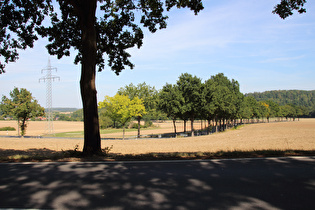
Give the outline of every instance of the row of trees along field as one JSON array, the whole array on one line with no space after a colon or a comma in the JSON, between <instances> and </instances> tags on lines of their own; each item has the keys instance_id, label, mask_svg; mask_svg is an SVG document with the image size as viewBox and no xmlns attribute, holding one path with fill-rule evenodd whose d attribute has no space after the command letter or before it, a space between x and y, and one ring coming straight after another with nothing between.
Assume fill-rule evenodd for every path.
<instances>
[{"instance_id":1,"label":"row of trees along field","mask_svg":"<svg viewBox=\"0 0 315 210\"><path fill-rule=\"evenodd\" d=\"M227 122L234 125L236 121L241 122L258 121L265 118L268 122L270 118L276 117L280 120L283 118L287 119L292 117L293 121L297 117L308 116L309 112L307 107L294 105L290 104L280 105L272 100L258 101L252 96L246 96L239 91L239 82L233 79L229 80L222 72L203 82L200 78L184 72L179 78L175 84L167 84L159 91L145 83L141 83L136 86L132 84L119 89L116 95L112 97L106 96L104 101L99 103L100 117L100 126L103 128L122 125L125 127L126 123L134 117L138 122L138 136L140 136L140 121L141 119L147 122L151 120L164 119L172 119L175 133L176 133L176 120L184 120L184 132L186 132L186 124L189 120L191 124L191 135L194 135L194 123L195 119L202 120L208 121L208 131L215 124L216 131L225 129ZM142 107L135 111L131 105L136 103L129 103L136 99L138 105L142 104ZM124 115L118 111L125 109ZM124 100L119 96L125 96ZM123 101L128 99L128 103Z\"/></svg>"},{"instance_id":2,"label":"row of trees along field","mask_svg":"<svg viewBox=\"0 0 315 210\"><path fill-rule=\"evenodd\" d=\"M136 86L132 84L126 86L119 89L116 95L112 97L106 96L104 101L99 103L99 116L101 128L115 127L125 127L129 121L133 119L139 122L132 127L138 128L138 135L140 138L140 128L152 125L151 120L162 120L169 119L173 120L175 134L176 132L176 120L184 120L184 132L186 132L186 123L190 120L192 129L191 134L194 135L194 123L195 119L208 121L208 130L215 125L215 131L224 130L227 122L234 125L237 119L239 123L266 119L269 123L269 119L273 117L284 118L311 117L314 112L314 91L268 91L263 93L243 94L239 91L239 84L235 79L229 80L222 72L203 82L197 77L186 73L181 75L175 84L167 84L159 91L145 83L141 83ZM25 133L26 123L28 119L44 116L44 110L26 89L20 89L16 88L10 93L11 99L3 96L0 106L0 113L1 117L11 117L18 119L22 135ZM66 114L58 112L55 113L55 119L61 120L74 121L83 120L83 110L81 109ZM285 104L286 98L290 94L297 93L307 93L306 96L290 97L290 104ZM302 102L309 106L301 106L295 98L303 98ZM282 98L280 105L271 95L277 95L276 99ZM141 120L145 121L144 125L140 125Z\"/></svg>"}]
</instances>

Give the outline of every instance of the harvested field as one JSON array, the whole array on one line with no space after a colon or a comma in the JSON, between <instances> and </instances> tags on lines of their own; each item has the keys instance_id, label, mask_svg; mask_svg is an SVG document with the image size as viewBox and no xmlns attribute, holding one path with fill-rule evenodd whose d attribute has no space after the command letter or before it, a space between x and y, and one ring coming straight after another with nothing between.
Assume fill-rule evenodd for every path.
<instances>
[{"instance_id":1,"label":"harvested field","mask_svg":"<svg viewBox=\"0 0 315 210\"><path fill-rule=\"evenodd\" d=\"M300 121L280 122L266 123L246 125L240 129L223 132L206 136L165 139L150 139L128 140L102 140L102 148L113 145L112 153L131 154L158 153L171 152L214 152L222 150L226 151L241 150L246 151L250 150L279 149L284 150L288 149L305 150L315 150L315 119L301 119ZM24 153L28 151L32 152L42 149L42 151L58 151L70 149L74 149L78 144L80 151L83 146L83 139L64 139L42 138L8 138L2 137L0 140L0 154L9 152ZM55 122L54 127L56 132L63 132L84 130L82 122ZM38 128L44 129L45 124L42 122L31 122L28 127L27 135L40 135ZM160 133L172 131L172 123L165 123L161 129L152 130L145 132L152 133ZM0 127L10 126L14 127L15 122L9 122L13 125L5 124L6 121L0 121ZM0 135L6 135L6 131L1 131ZM17 131L11 131L15 135Z\"/></svg>"},{"instance_id":2,"label":"harvested field","mask_svg":"<svg viewBox=\"0 0 315 210\"><path fill-rule=\"evenodd\" d=\"M61 121L57 121L53 123L55 133L65 132L78 131L83 131L83 122L77 122ZM45 132L46 125L46 121L31 121L27 123L26 135L31 136L36 136L43 135ZM0 131L0 135L13 135L11 136L17 135L17 131L18 129L17 125L17 121L0 121L0 128L3 127L13 127L17 130L15 131Z\"/></svg>"}]
</instances>

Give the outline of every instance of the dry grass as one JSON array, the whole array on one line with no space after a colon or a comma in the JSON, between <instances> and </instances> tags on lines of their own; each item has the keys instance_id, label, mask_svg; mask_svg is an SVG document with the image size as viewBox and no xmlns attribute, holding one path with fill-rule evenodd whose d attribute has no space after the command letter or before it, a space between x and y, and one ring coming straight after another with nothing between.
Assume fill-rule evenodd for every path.
<instances>
[{"instance_id":1,"label":"dry grass","mask_svg":"<svg viewBox=\"0 0 315 210\"><path fill-rule=\"evenodd\" d=\"M229 151L240 150L244 151L255 150L285 150L289 149L306 150L315 150L315 119L302 119L304 120L292 122L270 123L247 125L240 129L206 136L184 138L168 139L154 139L140 140L118 141L105 141L105 145L113 145L113 149L112 152L126 154L130 154L151 153L155 152L159 153L170 152L206 152Z\"/></svg>"},{"instance_id":2,"label":"dry grass","mask_svg":"<svg viewBox=\"0 0 315 210\"><path fill-rule=\"evenodd\" d=\"M112 153L121 154L136 154L159 153L205 153L223 151L283 150L315 150L315 119L302 119L299 121L268 123L247 125L239 129L205 136L183 138L163 139L119 140L102 140L102 148L113 145ZM41 138L0 138L0 155L8 151L19 154L23 151L29 151L33 152L37 150L51 152L73 149L78 145L78 149L82 151L83 143L83 139L63 139ZM63 132L83 130L83 126L82 122L55 122L54 127L56 132ZM44 129L46 125L42 122L31 122L29 125L27 135L39 135ZM172 130L171 123L161 125L163 129L148 131L150 133L168 131ZM10 122L0 121L0 127L10 126L14 127L16 122ZM0 135L6 135L6 132L1 132Z\"/></svg>"}]
</instances>

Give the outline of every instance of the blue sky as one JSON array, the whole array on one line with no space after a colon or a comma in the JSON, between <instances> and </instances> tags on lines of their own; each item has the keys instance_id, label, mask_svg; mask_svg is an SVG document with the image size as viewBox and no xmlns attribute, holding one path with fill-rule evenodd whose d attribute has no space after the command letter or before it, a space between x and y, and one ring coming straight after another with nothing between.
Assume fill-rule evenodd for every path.
<instances>
[{"instance_id":1,"label":"blue sky","mask_svg":"<svg viewBox=\"0 0 315 210\"><path fill-rule=\"evenodd\" d=\"M313 0L306 3L307 14L296 14L284 20L272 13L273 8L278 1L270 0L223 0L217 1L203 0L205 8L197 17L190 10L182 9L173 9L169 14L168 27L153 34L145 30L145 36L143 45L141 49L130 49L131 59L135 66L133 70L126 69L118 77L107 67L103 72L97 73L97 82L98 100L103 101L105 95L113 96L119 88L131 83L136 84L144 82L160 90L167 83L175 83L180 75L187 72L200 78L204 81L216 74L222 72L230 79L236 79L240 84L240 88L243 93L293 89L308 90L315 90L315 4ZM38 81L44 75L40 73L47 65L49 56L45 48L46 40L42 39L35 43L35 48L20 52L20 59L16 62L7 65L5 74L0 75L0 96L4 95L8 96L10 91L15 87L28 89L42 106L46 107L46 84ZM82 107L79 84L80 76L80 65L73 65L74 55L60 59L50 56L51 64L59 70L53 73L61 78L53 83L53 107Z\"/></svg>"}]
</instances>

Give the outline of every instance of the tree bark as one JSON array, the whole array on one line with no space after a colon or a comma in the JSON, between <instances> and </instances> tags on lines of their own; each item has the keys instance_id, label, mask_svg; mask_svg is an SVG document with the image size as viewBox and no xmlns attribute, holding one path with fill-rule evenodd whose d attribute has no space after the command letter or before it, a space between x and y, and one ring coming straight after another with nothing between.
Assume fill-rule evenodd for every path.
<instances>
[{"instance_id":1,"label":"tree bark","mask_svg":"<svg viewBox=\"0 0 315 210\"><path fill-rule=\"evenodd\" d=\"M17 124L18 132L17 133L19 137L20 135L20 128L19 117L17 120Z\"/></svg>"},{"instance_id":2,"label":"tree bark","mask_svg":"<svg viewBox=\"0 0 315 210\"><path fill-rule=\"evenodd\" d=\"M193 125L194 121L194 118L192 118L191 121L191 135L193 138L194 134L194 129Z\"/></svg>"},{"instance_id":3,"label":"tree bark","mask_svg":"<svg viewBox=\"0 0 315 210\"><path fill-rule=\"evenodd\" d=\"M140 137L140 131L141 123L140 125L141 121L140 122L141 118L140 116L137 117L138 123L138 135L137 135L139 139Z\"/></svg>"},{"instance_id":4,"label":"tree bark","mask_svg":"<svg viewBox=\"0 0 315 210\"><path fill-rule=\"evenodd\" d=\"M125 140L125 123L123 126L123 140Z\"/></svg>"},{"instance_id":5,"label":"tree bark","mask_svg":"<svg viewBox=\"0 0 315 210\"><path fill-rule=\"evenodd\" d=\"M207 131L207 135L211 134L210 133L210 119L207 120L208 124Z\"/></svg>"},{"instance_id":6,"label":"tree bark","mask_svg":"<svg viewBox=\"0 0 315 210\"><path fill-rule=\"evenodd\" d=\"M96 56L97 48L96 39L95 18L97 2L96 0L81 0L78 4L80 8L78 16L81 29L82 33L82 58L81 77L80 84L82 101L83 105L84 123L84 144L83 153L89 155L101 153L101 146L97 102L95 81L96 71Z\"/></svg>"},{"instance_id":7,"label":"tree bark","mask_svg":"<svg viewBox=\"0 0 315 210\"><path fill-rule=\"evenodd\" d=\"M177 135L176 126L176 119L173 119L173 124L174 128L175 136Z\"/></svg>"}]
</instances>

